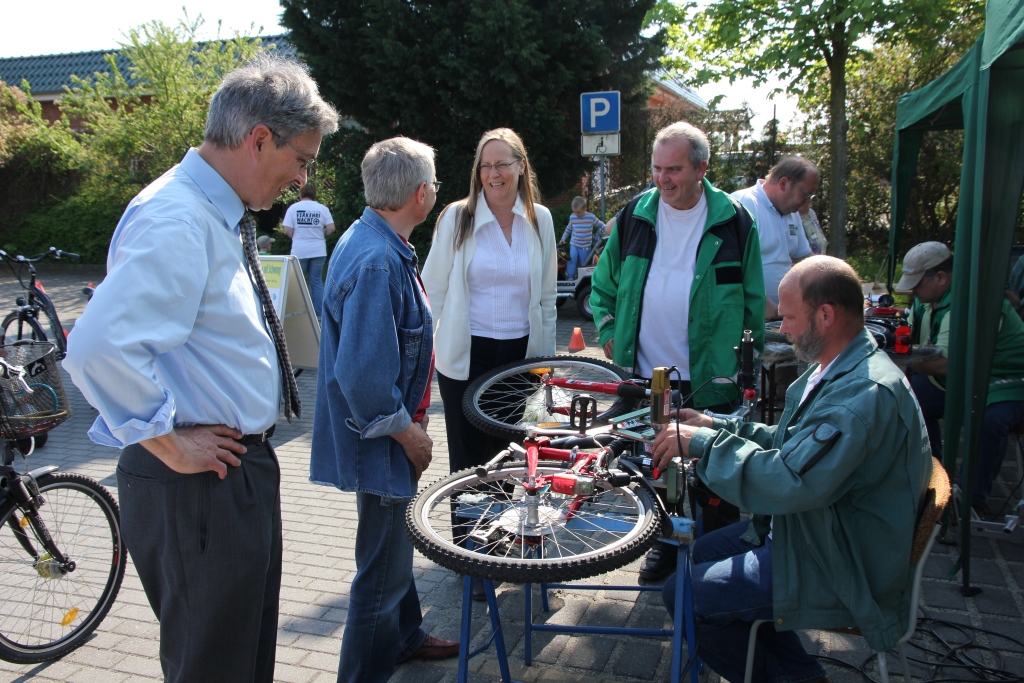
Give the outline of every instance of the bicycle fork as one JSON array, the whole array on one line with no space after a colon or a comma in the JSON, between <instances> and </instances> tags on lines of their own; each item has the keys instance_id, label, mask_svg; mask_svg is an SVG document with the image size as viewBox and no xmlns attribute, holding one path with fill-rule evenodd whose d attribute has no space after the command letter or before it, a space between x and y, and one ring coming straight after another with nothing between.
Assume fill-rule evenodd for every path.
<instances>
[{"instance_id":1,"label":"bicycle fork","mask_svg":"<svg viewBox=\"0 0 1024 683\"><path fill-rule=\"evenodd\" d=\"M21 546L33 559L35 569L43 579L53 579L60 578L75 570L75 562L68 559L57 546L39 512L40 508L46 504L45 498L40 494L34 477L30 474L24 474L10 480L8 486L9 495L23 516L20 520L14 514L8 519L8 524ZM31 526L35 536L42 544L44 553L40 554L31 537L26 531L26 526Z\"/></svg>"}]
</instances>

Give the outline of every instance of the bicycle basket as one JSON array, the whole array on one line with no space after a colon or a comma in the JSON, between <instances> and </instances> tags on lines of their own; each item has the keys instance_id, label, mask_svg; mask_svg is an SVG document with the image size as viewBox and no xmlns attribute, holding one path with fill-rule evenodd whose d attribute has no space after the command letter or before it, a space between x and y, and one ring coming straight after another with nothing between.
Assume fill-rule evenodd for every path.
<instances>
[{"instance_id":1,"label":"bicycle basket","mask_svg":"<svg viewBox=\"0 0 1024 683\"><path fill-rule=\"evenodd\" d=\"M67 419L71 413L60 375L55 346L48 342L33 342L0 346L0 439L13 440L39 435L52 429Z\"/></svg>"}]
</instances>

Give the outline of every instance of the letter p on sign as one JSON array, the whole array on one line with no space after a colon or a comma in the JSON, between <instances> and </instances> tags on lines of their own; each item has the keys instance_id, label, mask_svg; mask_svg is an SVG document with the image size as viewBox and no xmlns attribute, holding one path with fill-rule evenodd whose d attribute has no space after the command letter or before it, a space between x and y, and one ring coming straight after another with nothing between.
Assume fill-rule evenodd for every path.
<instances>
[{"instance_id":1,"label":"letter p on sign","mask_svg":"<svg viewBox=\"0 0 1024 683\"><path fill-rule=\"evenodd\" d=\"M581 129L583 133L612 133L620 131L620 100L618 91L607 91L603 92L585 93L581 94Z\"/></svg>"}]
</instances>

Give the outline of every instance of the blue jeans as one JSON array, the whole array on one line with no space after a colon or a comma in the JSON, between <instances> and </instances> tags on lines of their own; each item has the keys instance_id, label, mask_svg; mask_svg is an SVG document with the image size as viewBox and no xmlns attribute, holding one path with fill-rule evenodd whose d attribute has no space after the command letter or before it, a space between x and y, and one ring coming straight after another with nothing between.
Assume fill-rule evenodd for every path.
<instances>
[{"instance_id":1,"label":"blue jeans","mask_svg":"<svg viewBox=\"0 0 1024 683\"><path fill-rule=\"evenodd\" d=\"M575 279L578 267L585 265L591 250L591 247L584 248L571 245L569 259L566 265L566 274L569 279Z\"/></svg>"},{"instance_id":2,"label":"blue jeans","mask_svg":"<svg viewBox=\"0 0 1024 683\"><path fill-rule=\"evenodd\" d=\"M796 683L824 676L825 671L818 661L806 652L795 631L776 631L773 625L771 540L757 548L740 537L748 530L749 522L743 521L706 534L695 542L691 549L692 564L691 577L698 641L698 653L705 663L727 680L743 681L747 644L751 625L754 620L770 620L759 627L752 680L757 682ZM666 580L663 599L671 615L674 605L675 575Z\"/></svg>"},{"instance_id":3,"label":"blue jeans","mask_svg":"<svg viewBox=\"0 0 1024 683\"><path fill-rule=\"evenodd\" d=\"M299 259L300 268L305 276L308 286L315 313L318 319L321 318L323 291L323 273L326 257L317 257L313 258Z\"/></svg>"},{"instance_id":4,"label":"blue jeans","mask_svg":"<svg viewBox=\"0 0 1024 683\"><path fill-rule=\"evenodd\" d=\"M392 676L395 666L405 660L419 648L426 636L421 627L422 616L412 569L413 548L405 532L405 513L409 501L388 499L373 494L358 492L357 497L358 522L355 551L357 572L350 589L349 605L341 650L338 678L339 683L385 682Z\"/></svg>"},{"instance_id":5,"label":"blue jeans","mask_svg":"<svg viewBox=\"0 0 1024 683\"><path fill-rule=\"evenodd\" d=\"M990 404L985 408L972 501L973 505L987 505L993 484L1001 469L1008 445L1008 435L1017 425L1024 421L1024 401L1007 401ZM922 410L933 454L941 460L942 456L941 432L938 421L944 415L945 392L930 382L927 376L914 374L911 384Z\"/></svg>"}]
</instances>

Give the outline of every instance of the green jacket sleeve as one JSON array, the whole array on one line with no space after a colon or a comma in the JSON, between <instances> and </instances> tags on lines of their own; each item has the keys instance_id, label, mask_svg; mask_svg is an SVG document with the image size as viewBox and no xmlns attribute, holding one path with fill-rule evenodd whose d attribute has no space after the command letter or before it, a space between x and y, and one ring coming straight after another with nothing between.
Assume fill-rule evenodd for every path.
<instances>
[{"instance_id":1,"label":"green jacket sleeve","mask_svg":"<svg viewBox=\"0 0 1024 683\"><path fill-rule=\"evenodd\" d=\"M590 302L599 336L599 343L601 347L614 337L615 327L615 316L619 279L621 267L619 235L618 224L615 225L592 277Z\"/></svg>"},{"instance_id":2,"label":"green jacket sleeve","mask_svg":"<svg viewBox=\"0 0 1024 683\"><path fill-rule=\"evenodd\" d=\"M781 439L777 433L774 444L765 444L766 429L753 423L740 427L748 438L725 430L700 430L690 446L691 455L699 458L698 473L707 485L727 500L755 514L788 514L827 507L843 496L858 480L858 471L867 453L883 446L876 441L889 430L878 426L891 424L897 417L898 410L895 400L883 388L862 386L863 392L878 392L872 401L856 401L846 392L837 392L838 396L813 402L799 421L789 426Z\"/></svg>"}]
</instances>

